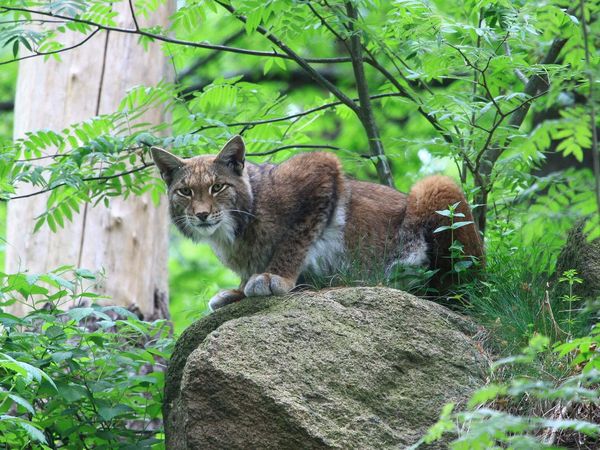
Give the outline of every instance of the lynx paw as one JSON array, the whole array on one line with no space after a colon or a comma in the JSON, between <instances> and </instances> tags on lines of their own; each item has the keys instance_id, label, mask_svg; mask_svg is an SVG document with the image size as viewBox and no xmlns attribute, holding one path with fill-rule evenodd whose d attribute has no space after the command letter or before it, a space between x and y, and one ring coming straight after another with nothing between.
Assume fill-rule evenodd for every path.
<instances>
[{"instance_id":1,"label":"lynx paw","mask_svg":"<svg viewBox=\"0 0 600 450\"><path fill-rule=\"evenodd\" d=\"M292 280L274 274L266 273L258 274L252 276L246 284L244 290L244 294L248 297L260 296L281 295L288 292L294 288L295 284Z\"/></svg>"},{"instance_id":2,"label":"lynx paw","mask_svg":"<svg viewBox=\"0 0 600 450\"><path fill-rule=\"evenodd\" d=\"M238 301L244 298L244 294L242 292L234 290L225 290L218 293L210 299L208 305L211 311L215 311L215 310L227 305Z\"/></svg>"}]
</instances>

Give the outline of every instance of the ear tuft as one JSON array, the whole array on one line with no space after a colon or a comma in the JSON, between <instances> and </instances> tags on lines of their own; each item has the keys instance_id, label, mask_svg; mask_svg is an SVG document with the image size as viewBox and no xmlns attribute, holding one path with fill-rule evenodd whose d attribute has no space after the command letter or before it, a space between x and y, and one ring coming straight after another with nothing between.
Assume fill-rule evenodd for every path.
<instances>
[{"instance_id":1,"label":"ear tuft","mask_svg":"<svg viewBox=\"0 0 600 450\"><path fill-rule=\"evenodd\" d=\"M245 145L241 136L237 135L229 140L217 156L217 161L221 161L233 170L238 175L242 175L245 164Z\"/></svg>"},{"instance_id":2,"label":"ear tuft","mask_svg":"<svg viewBox=\"0 0 600 450\"><path fill-rule=\"evenodd\" d=\"M185 161L165 150L157 147L151 147L151 153L152 157L163 179L168 185L172 182L175 172L185 165Z\"/></svg>"}]
</instances>

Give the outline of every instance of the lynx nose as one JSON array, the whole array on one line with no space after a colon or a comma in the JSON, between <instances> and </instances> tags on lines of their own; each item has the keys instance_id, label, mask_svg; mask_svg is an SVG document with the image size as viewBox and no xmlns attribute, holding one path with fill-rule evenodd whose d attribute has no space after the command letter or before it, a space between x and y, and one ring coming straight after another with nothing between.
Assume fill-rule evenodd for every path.
<instances>
[{"instance_id":1,"label":"lynx nose","mask_svg":"<svg viewBox=\"0 0 600 450\"><path fill-rule=\"evenodd\" d=\"M200 213L196 213L196 217L200 220L202 221L206 221L208 219L209 213L210 212L198 212Z\"/></svg>"}]
</instances>

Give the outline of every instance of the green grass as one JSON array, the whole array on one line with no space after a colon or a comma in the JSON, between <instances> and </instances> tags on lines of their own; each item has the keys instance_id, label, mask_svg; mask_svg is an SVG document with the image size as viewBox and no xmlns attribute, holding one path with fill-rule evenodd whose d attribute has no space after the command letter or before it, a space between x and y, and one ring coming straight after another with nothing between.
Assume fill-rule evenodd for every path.
<instances>
[{"instance_id":1,"label":"green grass","mask_svg":"<svg viewBox=\"0 0 600 450\"><path fill-rule=\"evenodd\" d=\"M579 336L587 334L590 325L588 313L575 311L580 305L573 305L569 315L569 304L560 296L554 294L553 289L557 279L553 272L555 259L559 253L554 248L537 241L531 245L519 247L507 245L497 240L490 240L488 244L487 265L485 272L480 278L460 288L461 295L470 300L464 303L464 312L487 329L491 337L492 349L500 355L515 354L525 347L532 335L539 334L549 337L552 342L563 340L570 336ZM570 314L574 321L569 322Z\"/></svg>"}]
</instances>

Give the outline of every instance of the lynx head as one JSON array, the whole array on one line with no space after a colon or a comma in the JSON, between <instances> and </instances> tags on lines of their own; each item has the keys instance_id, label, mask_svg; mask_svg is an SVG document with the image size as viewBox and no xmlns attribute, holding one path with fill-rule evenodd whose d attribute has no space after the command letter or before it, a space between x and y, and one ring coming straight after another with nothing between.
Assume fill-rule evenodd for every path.
<instances>
[{"instance_id":1,"label":"lynx head","mask_svg":"<svg viewBox=\"0 0 600 450\"><path fill-rule=\"evenodd\" d=\"M186 159L180 158L162 149L155 147L151 149L153 159L168 188L169 209L172 221L184 235L195 240L215 239L230 242L246 223L253 217L250 211L252 207L252 194L245 162L245 146L241 136L234 136L217 155L204 155Z\"/></svg>"}]
</instances>

